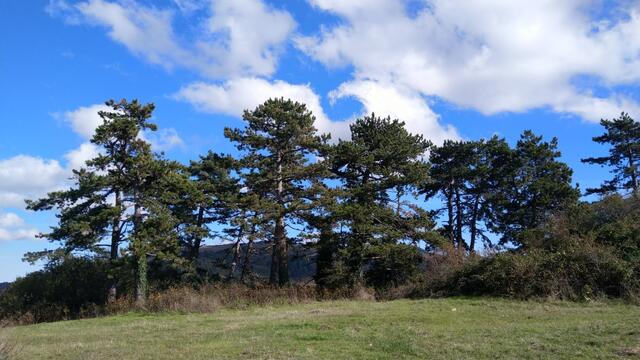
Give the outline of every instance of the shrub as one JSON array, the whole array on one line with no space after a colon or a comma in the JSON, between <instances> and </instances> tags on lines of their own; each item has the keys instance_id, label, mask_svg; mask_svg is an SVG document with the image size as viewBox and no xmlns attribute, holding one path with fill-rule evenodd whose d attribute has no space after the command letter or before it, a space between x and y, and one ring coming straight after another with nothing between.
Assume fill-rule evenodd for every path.
<instances>
[{"instance_id":1,"label":"shrub","mask_svg":"<svg viewBox=\"0 0 640 360\"><path fill-rule=\"evenodd\" d=\"M506 252L483 258L470 259L453 271L441 272L439 277L433 275L411 294L415 296L442 295L484 295L503 296L516 298L547 297L575 300L582 300L597 297L629 297L637 291L637 282L633 267L627 262L615 256L614 252L601 246L579 245L560 251L551 251L535 249L524 252Z\"/></svg>"},{"instance_id":2,"label":"shrub","mask_svg":"<svg viewBox=\"0 0 640 360\"><path fill-rule=\"evenodd\" d=\"M415 246L404 244L382 244L370 248L368 252L370 260L365 274L366 284L379 289L383 289L402 285L415 278L419 271L419 267L423 257Z\"/></svg>"},{"instance_id":3,"label":"shrub","mask_svg":"<svg viewBox=\"0 0 640 360\"><path fill-rule=\"evenodd\" d=\"M69 258L63 261L51 264L43 270L34 272L16 280L9 288L0 295L0 317L20 322L38 322L77 318L84 312L95 312L96 307L105 304L108 285L108 280L105 262L93 259L75 258Z\"/></svg>"}]
</instances>

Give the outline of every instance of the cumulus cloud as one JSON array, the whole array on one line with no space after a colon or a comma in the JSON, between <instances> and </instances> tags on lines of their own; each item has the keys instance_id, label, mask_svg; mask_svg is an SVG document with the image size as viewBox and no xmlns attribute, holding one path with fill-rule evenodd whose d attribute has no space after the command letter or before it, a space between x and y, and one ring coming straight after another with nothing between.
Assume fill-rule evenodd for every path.
<instances>
[{"instance_id":1,"label":"cumulus cloud","mask_svg":"<svg viewBox=\"0 0 640 360\"><path fill-rule=\"evenodd\" d=\"M307 84L291 84L280 80L270 81L258 78L241 78L230 80L220 85L197 82L184 87L174 96L176 99L189 102L202 112L221 113L240 117L245 109L252 109L270 98L282 97L305 103L316 117L316 128L322 133L331 133L333 140L349 138L349 126L354 119L340 120L336 121L329 119L322 107L319 95ZM348 96L356 99L364 106L362 115L374 112L381 116L389 116L403 120L410 131L424 135L436 143L440 143L445 139L454 139L460 137L452 126L440 126L438 117L429 107L423 98L411 91L403 91L392 85L383 84L375 81L356 81L345 83L328 95L332 103Z\"/></svg>"},{"instance_id":2,"label":"cumulus cloud","mask_svg":"<svg viewBox=\"0 0 640 360\"><path fill-rule=\"evenodd\" d=\"M364 1L310 0L315 7L341 17L344 21L315 35L296 37L297 47L313 58L329 67L354 66L354 81L371 80L427 96L436 96L458 105L475 109L487 114L509 111L523 111L539 107L549 107L556 111L574 113L588 120L617 115L624 108L638 110L637 102L616 93L615 86L639 82L640 78L640 5L615 9L625 15L614 21L604 21L590 17L597 2L579 0L557 1L441 0L425 1L422 8L409 10L406 2L392 0ZM573 82L582 75L597 78L598 85L608 90L606 94L595 96L591 88L577 88Z\"/></svg>"},{"instance_id":3,"label":"cumulus cloud","mask_svg":"<svg viewBox=\"0 0 640 360\"><path fill-rule=\"evenodd\" d=\"M38 232L37 230L26 226L25 221L21 217L14 213L4 213L0 212L0 241L22 240L29 239L35 239Z\"/></svg>"},{"instance_id":4,"label":"cumulus cloud","mask_svg":"<svg viewBox=\"0 0 640 360\"><path fill-rule=\"evenodd\" d=\"M63 120L69 124L75 133L81 136L86 140L90 140L93 136L97 127L103 123L102 119L98 114L99 111L113 111L113 109L103 104L95 104L86 106L70 111L64 112L63 116ZM166 151L184 144L177 131L173 128L163 128L158 131L146 131L139 136L145 140L151 143L152 148L157 151ZM71 151L65 156L73 168L77 168L83 165L85 161L95 157L98 153L98 148L89 142L85 142L77 149Z\"/></svg>"},{"instance_id":5,"label":"cumulus cloud","mask_svg":"<svg viewBox=\"0 0 640 360\"><path fill-rule=\"evenodd\" d=\"M164 9L143 5L134 1L88 0L71 5L61 0L51 0L47 11L53 16L62 17L72 24L84 23L108 28L108 35L112 40L125 46L132 53L151 63L160 65L168 69L179 66L194 70L207 77L219 78L231 75L270 75L275 71L278 55L283 44L297 25L290 14L284 11L271 8L259 0L218 0L208 2L208 14L196 29L192 37L182 38L176 35L173 25L174 12L171 8ZM188 14L203 7L203 1L175 1L176 5L183 13Z\"/></svg>"},{"instance_id":6,"label":"cumulus cloud","mask_svg":"<svg viewBox=\"0 0 640 360\"><path fill-rule=\"evenodd\" d=\"M0 160L0 207L7 207L24 208L24 199L40 196L47 192L63 187L69 175L68 171L56 160L50 160L24 155L19 155L11 158Z\"/></svg>"},{"instance_id":7,"label":"cumulus cloud","mask_svg":"<svg viewBox=\"0 0 640 360\"><path fill-rule=\"evenodd\" d=\"M99 147L86 140L78 148L71 150L64 155L64 164L57 160L43 158L27 155L19 155L6 159L0 159L0 207L24 208L24 199L35 199L43 196L49 192L69 187L72 174L72 170L81 168L85 165L86 161L96 157L99 153ZM97 104L78 108L76 110L64 112L62 116L63 120L69 124L73 131L88 141L93 135L96 127L102 123L102 119L98 116L97 111L110 109L106 106ZM144 132L140 137L151 143L152 148L156 151L165 151L183 145L183 141L175 129L169 128L153 132Z\"/></svg>"},{"instance_id":8,"label":"cumulus cloud","mask_svg":"<svg viewBox=\"0 0 640 360\"><path fill-rule=\"evenodd\" d=\"M24 221L21 217L14 213L0 213L0 227L5 228L9 228L9 227L13 228L18 227L24 225Z\"/></svg>"},{"instance_id":9,"label":"cumulus cloud","mask_svg":"<svg viewBox=\"0 0 640 360\"><path fill-rule=\"evenodd\" d=\"M152 149L155 151L166 151L176 147L180 147L184 146L184 142L175 129L171 128L161 129L155 132L149 131L142 133L140 137L151 144Z\"/></svg>"},{"instance_id":10,"label":"cumulus cloud","mask_svg":"<svg viewBox=\"0 0 640 360\"><path fill-rule=\"evenodd\" d=\"M220 112L239 116L244 109L251 108L271 97L288 97L306 103L316 115L318 130L332 133L335 138L348 138L348 122L329 120L320 106L319 98L308 85L291 84L281 81L272 81L257 77L268 77L276 71L279 52L296 27L296 23L288 12L269 7L262 0L219 0L213 1L173 0L184 16L206 9L206 15L198 27L196 36L187 40L177 35L172 24L175 14L171 10L145 6L133 1L125 3L103 0L87 0L72 6L60 0L50 2L59 5L53 15L67 14L67 18L80 19L86 23L104 26L109 29L108 35L115 41L123 44L133 53L149 62L161 65L169 69L177 65L192 69L207 77L228 80L222 85L211 85L200 82L181 88L178 97L191 102L202 110L213 112ZM372 110L371 97L386 88L396 101L417 106L414 110L404 110L401 114L413 116L404 119L414 129L437 141L455 133L452 129L440 126L436 117L419 94L402 89L391 81L377 81L376 92L370 93L359 86L360 91L349 94L361 102L367 111ZM387 11L392 11L395 5L385 6L372 6L367 2L333 2L349 13L358 16L363 13L384 17ZM91 121L84 122L72 121L77 131L87 133L91 131ZM86 119L88 113L95 112L96 108L89 107L77 110L76 117ZM345 85L341 91L347 96L346 91L355 87ZM389 109L384 103L376 108ZM373 80L366 85L374 86Z\"/></svg>"},{"instance_id":11,"label":"cumulus cloud","mask_svg":"<svg viewBox=\"0 0 640 360\"><path fill-rule=\"evenodd\" d=\"M69 171L73 169L79 169L85 166L85 163L89 160L94 158L99 155L99 148L95 145L89 142L85 142L80 145L77 149L72 150L65 154L65 158L67 161L67 166L66 166Z\"/></svg>"},{"instance_id":12,"label":"cumulus cloud","mask_svg":"<svg viewBox=\"0 0 640 360\"><path fill-rule=\"evenodd\" d=\"M404 91L396 86L383 84L375 81L358 80L344 83L340 87L329 94L332 101L345 97L354 97L362 103L366 113L374 112L380 116L390 116L404 121L408 130L413 133L420 134L440 145L445 139L456 139L460 137L455 128L451 126L443 126L439 124L438 117L430 108L421 96L409 90Z\"/></svg>"},{"instance_id":13,"label":"cumulus cloud","mask_svg":"<svg viewBox=\"0 0 640 360\"><path fill-rule=\"evenodd\" d=\"M348 123L341 121L331 121L325 113L321 105L320 98L308 84L291 84L280 80L270 81L258 78L239 78L230 80L220 85L197 82L183 87L174 97L179 100L187 101L203 112L222 113L233 116L241 116L244 110L251 110L268 99L283 97L306 104L316 117L316 128L322 133L330 133L336 138L348 138Z\"/></svg>"},{"instance_id":14,"label":"cumulus cloud","mask_svg":"<svg viewBox=\"0 0 640 360\"><path fill-rule=\"evenodd\" d=\"M86 106L70 111L65 112L63 115L64 120L70 125L74 132L88 140L93 136L96 128L104 122L98 114L99 111L108 111L112 109L104 104L96 104L94 105Z\"/></svg>"}]
</instances>

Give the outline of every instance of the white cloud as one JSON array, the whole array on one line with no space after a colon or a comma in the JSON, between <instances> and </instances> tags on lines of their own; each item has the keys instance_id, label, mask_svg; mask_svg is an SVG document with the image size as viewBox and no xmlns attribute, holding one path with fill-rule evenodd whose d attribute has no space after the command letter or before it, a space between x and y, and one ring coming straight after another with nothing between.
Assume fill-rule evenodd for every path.
<instances>
[{"instance_id":1,"label":"white cloud","mask_svg":"<svg viewBox=\"0 0 640 360\"><path fill-rule=\"evenodd\" d=\"M112 111L111 108L103 104L96 104L93 105L82 107L72 111L68 111L63 114L64 120L69 123L73 130L75 132L87 140L91 139L94 134L96 128L104 122L98 114L99 111Z\"/></svg>"},{"instance_id":2,"label":"white cloud","mask_svg":"<svg viewBox=\"0 0 640 360\"><path fill-rule=\"evenodd\" d=\"M11 158L0 160L0 207L7 207L24 208L24 199L41 196L47 192L63 187L66 181L69 176L69 172L56 160L50 160L24 155L19 155Z\"/></svg>"},{"instance_id":3,"label":"white cloud","mask_svg":"<svg viewBox=\"0 0 640 360\"><path fill-rule=\"evenodd\" d=\"M373 81L355 81L344 83L330 94L332 101L340 98L352 96L356 98L364 105L365 113L375 112L378 116L390 116L404 121L408 130L413 133L420 134L440 145L445 139L456 139L460 137L455 128L448 126L441 126L438 121L438 117L429 107L421 96L409 90L405 92L393 85L388 85Z\"/></svg>"},{"instance_id":4,"label":"white cloud","mask_svg":"<svg viewBox=\"0 0 640 360\"><path fill-rule=\"evenodd\" d=\"M286 40L296 25L289 13L279 10L270 9L260 0L211 0L212 15L207 22L208 35L212 37L198 42L201 51L213 60L219 63L224 76L231 74L270 75L275 71L280 44ZM223 41L212 41L220 37L227 38Z\"/></svg>"},{"instance_id":5,"label":"white cloud","mask_svg":"<svg viewBox=\"0 0 640 360\"><path fill-rule=\"evenodd\" d=\"M296 26L295 21L287 12L270 8L260 0L218 0L209 2L209 15L203 20L197 19L194 34L191 38L179 38L175 33L173 26L174 12L170 9L160 9L156 7L143 5L131 0L123 1L88 0L72 5L60 0L51 0L47 10L51 15L62 17L72 24L76 24L80 22L107 27L109 37L116 42L123 44L132 53L151 63L158 64L168 69L179 66L194 70L207 77L222 78L232 75L270 75L275 71L278 55L282 46ZM175 2L185 15L203 7L201 2L180 0ZM188 18L189 22L197 18Z\"/></svg>"},{"instance_id":6,"label":"white cloud","mask_svg":"<svg viewBox=\"0 0 640 360\"><path fill-rule=\"evenodd\" d=\"M182 12L189 13L193 12L200 9L204 7L205 0L172 0L175 4Z\"/></svg>"},{"instance_id":7,"label":"white cloud","mask_svg":"<svg viewBox=\"0 0 640 360\"><path fill-rule=\"evenodd\" d=\"M0 241L27 240L31 240L35 239L39 232L35 229L15 229L11 230L0 228Z\"/></svg>"},{"instance_id":8,"label":"white cloud","mask_svg":"<svg viewBox=\"0 0 640 360\"><path fill-rule=\"evenodd\" d=\"M322 133L331 133L333 140L349 138L349 125L354 119L342 121L333 121L329 119L322 107L319 97L308 84L291 84L280 80L272 81L256 78L241 78L230 80L220 85L197 82L184 87L175 95L176 99L189 102L202 112L222 113L238 117L247 109L252 109L270 98L282 97L305 103L316 117L316 128ZM329 94L331 102L346 97L353 97L363 104L363 115L374 112L381 116L392 116L404 121L410 131L421 134L439 144L445 139L459 137L455 129L449 126L443 127L439 124L437 115L433 113L422 97L411 91L402 91L394 86L371 81L356 81L347 83Z\"/></svg>"},{"instance_id":9,"label":"white cloud","mask_svg":"<svg viewBox=\"0 0 640 360\"><path fill-rule=\"evenodd\" d=\"M615 9L624 14L619 20L606 22L589 17L597 2L581 0L554 1L446 0L425 1L423 8L410 14L403 2L394 0L362 1L312 0L312 5L337 15L345 21L329 29L323 29L318 36L297 37L296 43L299 48L315 59L330 67L351 65L355 68L353 82L371 80L399 89L427 96L436 96L461 106L473 108L487 114L509 111L525 111L532 108L548 106L556 111L575 113L588 120L597 120L612 113L619 113L624 105L632 110L639 108L633 99L625 99L615 93L615 85L637 83L640 79L640 10L639 6ZM594 96L592 89L575 87L572 81L582 76L595 77L601 86L608 88L610 95ZM595 114L591 111L606 111Z\"/></svg>"},{"instance_id":10,"label":"white cloud","mask_svg":"<svg viewBox=\"0 0 640 360\"><path fill-rule=\"evenodd\" d=\"M78 15L74 10L73 6L69 4L66 0L49 0L48 4L45 8L45 10L50 16L55 17L62 17L67 24L77 25L81 23L80 17Z\"/></svg>"},{"instance_id":11,"label":"white cloud","mask_svg":"<svg viewBox=\"0 0 640 360\"><path fill-rule=\"evenodd\" d=\"M22 240L29 239L35 239L38 232L37 230L26 226L25 221L21 217L14 213L4 213L0 212L0 241Z\"/></svg>"},{"instance_id":12,"label":"white cloud","mask_svg":"<svg viewBox=\"0 0 640 360\"><path fill-rule=\"evenodd\" d=\"M62 189L69 186L72 175L72 170L85 166L86 161L96 157L99 153L99 147L85 140L79 147L68 152L63 156L66 161L63 166L58 160L47 159L26 155L20 155L5 159L0 159L0 207L24 208L24 199L36 199L44 196L49 192ZM63 113L63 120L68 123L75 132L87 140L92 137L96 127L103 122L96 112L110 109L104 105L91 105ZM150 142L155 151L165 151L184 144L174 128L169 128L141 134L141 137Z\"/></svg>"},{"instance_id":13,"label":"white cloud","mask_svg":"<svg viewBox=\"0 0 640 360\"><path fill-rule=\"evenodd\" d=\"M99 155L99 148L95 145L89 142L85 142L80 145L77 149L72 150L65 154L65 158L67 161L67 168L69 172L74 169L79 169L85 166L86 161L94 158Z\"/></svg>"},{"instance_id":14,"label":"white cloud","mask_svg":"<svg viewBox=\"0 0 640 360\"><path fill-rule=\"evenodd\" d=\"M93 137L96 128L102 124L103 120L98 114L99 111L114 111L110 106L98 104L81 107L75 110L68 111L63 114L63 119L72 126L73 131L82 136L85 140L89 140ZM171 128L163 128L156 132L149 131L139 134L141 138L151 143L153 149L157 151L165 151L183 145L183 141L175 129ZM77 149L71 151L65 156L69 162L71 168L75 169L83 165L88 160L94 157L98 154L98 148L89 142L85 142Z\"/></svg>"},{"instance_id":15,"label":"white cloud","mask_svg":"<svg viewBox=\"0 0 640 360\"><path fill-rule=\"evenodd\" d=\"M176 61L188 58L188 53L178 45L171 25L172 13L167 10L161 10L151 7L145 7L129 1L125 6L120 3L100 0L90 0L78 3L74 7L85 22L92 24L105 26L109 28L108 34L111 39L124 45L133 53L152 63L159 64L168 68L172 67Z\"/></svg>"},{"instance_id":16,"label":"white cloud","mask_svg":"<svg viewBox=\"0 0 640 360\"><path fill-rule=\"evenodd\" d=\"M189 102L202 112L221 113L233 116L240 117L244 110L251 110L270 98L288 98L306 104L309 110L313 112L316 118L315 127L322 133L331 133L334 138L348 138L348 123L343 121L330 121L322 108L319 97L308 84L292 84L282 81L269 81L257 78L239 78L231 80L219 85L197 82L184 87L175 95L176 99Z\"/></svg>"},{"instance_id":17,"label":"white cloud","mask_svg":"<svg viewBox=\"0 0 640 360\"><path fill-rule=\"evenodd\" d=\"M161 129L155 132L149 131L140 134L140 138L141 138L150 143L153 150L156 151L166 151L176 147L180 147L184 146L184 142L175 129L171 128Z\"/></svg>"},{"instance_id":18,"label":"white cloud","mask_svg":"<svg viewBox=\"0 0 640 360\"><path fill-rule=\"evenodd\" d=\"M86 161L94 157L99 153L97 147L91 143L85 142L76 149L70 151L64 155L66 162L65 167L57 160L47 159L26 155L20 155L5 159L0 159L0 208L16 208L23 209L25 205L25 199L37 199L43 197L49 192L66 188L71 185L72 170L83 167Z\"/></svg>"},{"instance_id":19,"label":"white cloud","mask_svg":"<svg viewBox=\"0 0 640 360\"><path fill-rule=\"evenodd\" d=\"M15 228L24 225L24 221L21 217L14 213L0 213L0 227L5 228Z\"/></svg>"}]
</instances>

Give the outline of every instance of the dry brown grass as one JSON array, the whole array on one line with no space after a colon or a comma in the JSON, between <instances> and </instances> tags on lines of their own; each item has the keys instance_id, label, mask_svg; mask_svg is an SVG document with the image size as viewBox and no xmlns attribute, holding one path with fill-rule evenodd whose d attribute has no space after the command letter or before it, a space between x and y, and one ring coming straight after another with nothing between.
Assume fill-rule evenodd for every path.
<instances>
[{"instance_id":1,"label":"dry brown grass","mask_svg":"<svg viewBox=\"0 0 640 360\"><path fill-rule=\"evenodd\" d=\"M361 287L345 289L320 291L315 286L307 285L294 285L282 287L276 287L264 285L251 286L230 283L232 284L213 284L203 285L197 288L190 286L177 286L162 291L152 292L144 305L138 304L133 296L124 296L111 303L102 306L94 305L83 308L80 313L72 317L56 315L42 320L28 312L11 318L4 319L7 325L26 325L35 323L84 318L91 318L119 314L125 314L132 311L154 313L167 312L190 313L211 313L223 308L247 308L253 306L260 306L296 304L308 303L313 301L347 299L360 300L375 300L375 294L372 290Z\"/></svg>"},{"instance_id":2,"label":"dry brown grass","mask_svg":"<svg viewBox=\"0 0 640 360\"><path fill-rule=\"evenodd\" d=\"M11 342L8 339L5 335L3 330L5 325L0 324L0 360L6 360L13 359L18 355L17 347Z\"/></svg>"},{"instance_id":3,"label":"dry brown grass","mask_svg":"<svg viewBox=\"0 0 640 360\"><path fill-rule=\"evenodd\" d=\"M375 300L372 290L362 288L327 291L319 291L315 286L301 285L294 285L285 287L259 286L247 286L239 284L226 284L222 285L205 285L199 288L195 288L187 286L171 288L167 290L150 294L146 303L142 307L131 298L122 298L106 307L106 314L120 314L132 311L160 312L208 313L224 308L246 308L252 306L259 306L293 304L307 303L313 301L342 299Z\"/></svg>"}]
</instances>

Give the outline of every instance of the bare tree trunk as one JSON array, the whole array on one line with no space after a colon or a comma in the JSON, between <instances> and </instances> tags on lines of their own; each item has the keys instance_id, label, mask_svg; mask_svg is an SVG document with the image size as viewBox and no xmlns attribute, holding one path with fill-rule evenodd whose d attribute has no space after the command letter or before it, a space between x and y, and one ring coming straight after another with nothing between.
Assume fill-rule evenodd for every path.
<instances>
[{"instance_id":1,"label":"bare tree trunk","mask_svg":"<svg viewBox=\"0 0 640 360\"><path fill-rule=\"evenodd\" d=\"M453 197L453 190L451 186L446 194L447 200L448 225L449 229L448 228L450 244L451 243L454 247L455 245L454 220Z\"/></svg>"},{"instance_id":2,"label":"bare tree trunk","mask_svg":"<svg viewBox=\"0 0 640 360\"><path fill-rule=\"evenodd\" d=\"M271 266L270 271L269 284L274 286L278 284L279 282L278 276L279 274L279 260L278 256L279 254L276 248L277 246L278 240L274 237L272 248Z\"/></svg>"},{"instance_id":3,"label":"bare tree trunk","mask_svg":"<svg viewBox=\"0 0 640 360\"><path fill-rule=\"evenodd\" d=\"M139 306L145 306L146 304L148 285L148 273L146 253L141 243L142 240L139 235L142 222L142 210L138 202L137 196L135 197L134 214L134 239L137 243L136 250L136 254L138 262L138 267L137 271L138 273L136 291L136 299Z\"/></svg>"},{"instance_id":4,"label":"bare tree trunk","mask_svg":"<svg viewBox=\"0 0 640 360\"><path fill-rule=\"evenodd\" d=\"M284 210L283 196L284 186L281 154L277 154L277 161L278 165L277 172L277 188L276 199L279 213L276 219L272 257L272 263L270 277L270 284L275 285L284 285L289 283L288 266L288 252L285 227Z\"/></svg>"},{"instance_id":5,"label":"bare tree trunk","mask_svg":"<svg viewBox=\"0 0 640 360\"><path fill-rule=\"evenodd\" d=\"M244 283L245 277L250 270L250 257L253 249L253 245L255 233L255 224L253 224L252 227L251 231L249 235L245 255L241 272L240 281Z\"/></svg>"},{"instance_id":6,"label":"bare tree trunk","mask_svg":"<svg viewBox=\"0 0 640 360\"><path fill-rule=\"evenodd\" d=\"M457 188L455 192L456 216L456 235L458 246L458 250L466 250L467 246L462 234L463 226L463 210L461 204L460 198L460 194Z\"/></svg>"},{"instance_id":7,"label":"bare tree trunk","mask_svg":"<svg viewBox=\"0 0 640 360\"><path fill-rule=\"evenodd\" d=\"M286 237L285 228L285 224L284 219L282 216L277 222L275 231L278 244L276 248L278 252L279 264L278 274L280 287L289 283L288 263L288 245Z\"/></svg>"},{"instance_id":8,"label":"bare tree trunk","mask_svg":"<svg viewBox=\"0 0 640 360\"><path fill-rule=\"evenodd\" d=\"M245 225L244 224L240 226L240 227L235 245L234 246L234 254L231 266L230 275L231 278L235 278L235 274L238 262L240 257L241 247L241 243L242 239Z\"/></svg>"},{"instance_id":9,"label":"bare tree trunk","mask_svg":"<svg viewBox=\"0 0 640 360\"><path fill-rule=\"evenodd\" d=\"M199 252L202 241L202 238L200 234L196 234L189 250L189 258L193 261L199 259ZM196 220L196 227L201 228L203 224L204 214L204 208L200 205L198 212Z\"/></svg>"},{"instance_id":10,"label":"bare tree trunk","mask_svg":"<svg viewBox=\"0 0 640 360\"><path fill-rule=\"evenodd\" d=\"M479 196L477 196L474 203L473 211L470 226L470 244L469 248L471 254L475 252L475 247L477 232L477 226L479 207L480 201Z\"/></svg>"},{"instance_id":11,"label":"bare tree trunk","mask_svg":"<svg viewBox=\"0 0 640 360\"><path fill-rule=\"evenodd\" d=\"M120 217L120 211L118 211L118 214L113 218L112 223L112 231L110 249L110 270L111 274L110 285L107 296L107 300L110 304L115 301L117 297L117 292L116 281L114 277L113 272L114 264L118 257L118 249L121 238ZM114 207L120 210L121 202L120 191L116 188L115 194L115 198Z\"/></svg>"},{"instance_id":12,"label":"bare tree trunk","mask_svg":"<svg viewBox=\"0 0 640 360\"><path fill-rule=\"evenodd\" d=\"M136 301L139 306L144 306L146 305L148 286L148 280L147 276L148 268L146 254L138 254L138 281L136 289Z\"/></svg>"},{"instance_id":13,"label":"bare tree trunk","mask_svg":"<svg viewBox=\"0 0 640 360\"><path fill-rule=\"evenodd\" d=\"M630 155L628 162L629 160L629 166L631 169L631 173L632 193L633 197L637 199L640 195L639 193L640 189L640 184L639 184L637 168L636 167Z\"/></svg>"}]
</instances>

